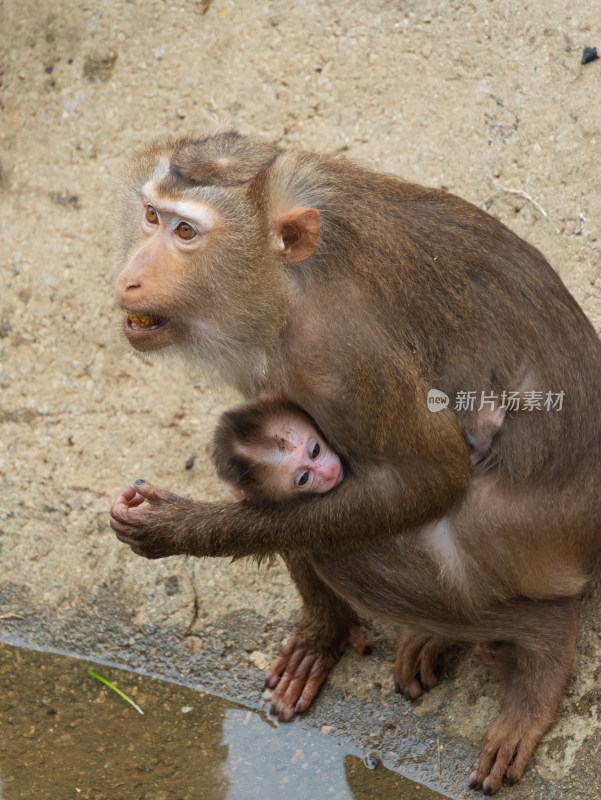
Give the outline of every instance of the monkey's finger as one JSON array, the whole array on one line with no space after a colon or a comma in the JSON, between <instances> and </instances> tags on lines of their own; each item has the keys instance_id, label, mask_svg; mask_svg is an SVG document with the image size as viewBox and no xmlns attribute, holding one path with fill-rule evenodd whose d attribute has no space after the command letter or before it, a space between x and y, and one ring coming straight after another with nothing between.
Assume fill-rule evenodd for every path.
<instances>
[{"instance_id":1,"label":"monkey's finger","mask_svg":"<svg viewBox=\"0 0 601 800\"><path fill-rule=\"evenodd\" d=\"M110 511L111 515L124 516L131 502L136 496L136 492L130 487L126 487L118 496L113 503Z\"/></svg>"},{"instance_id":2,"label":"monkey's finger","mask_svg":"<svg viewBox=\"0 0 601 800\"><path fill-rule=\"evenodd\" d=\"M113 504L113 508L117 505L122 505L126 507L132 504L137 494L136 490L130 486L123 488L115 500ZM140 503L135 503L136 506Z\"/></svg>"},{"instance_id":3,"label":"monkey's finger","mask_svg":"<svg viewBox=\"0 0 601 800\"><path fill-rule=\"evenodd\" d=\"M109 524L120 540L127 544L138 540L139 536L134 528L133 530L130 524L121 520L112 517Z\"/></svg>"},{"instance_id":4,"label":"monkey's finger","mask_svg":"<svg viewBox=\"0 0 601 800\"><path fill-rule=\"evenodd\" d=\"M138 506L145 502L145 498L140 494L136 492L135 496L133 497L128 506L130 509Z\"/></svg>"},{"instance_id":5,"label":"monkey's finger","mask_svg":"<svg viewBox=\"0 0 601 800\"><path fill-rule=\"evenodd\" d=\"M110 512L110 518L109 523L115 532L120 532L131 536L138 539L143 538L146 534L146 529L149 517L149 511L148 507L141 508L131 507L124 504L114 504Z\"/></svg>"},{"instance_id":6,"label":"monkey's finger","mask_svg":"<svg viewBox=\"0 0 601 800\"><path fill-rule=\"evenodd\" d=\"M142 495L144 499L153 504L172 501L179 498L174 494L161 489L141 479L135 481L135 490Z\"/></svg>"},{"instance_id":7,"label":"monkey's finger","mask_svg":"<svg viewBox=\"0 0 601 800\"><path fill-rule=\"evenodd\" d=\"M352 648L360 655L369 655L372 651L372 644L365 637L359 625L357 624L351 626L348 641Z\"/></svg>"},{"instance_id":8,"label":"monkey's finger","mask_svg":"<svg viewBox=\"0 0 601 800\"><path fill-rule=\"evenodd\" d=\"M132 508L122 503L115 503L110 511L111 525L114 522L122 525L125 530L133 531L133 529L145 524L147 520L147 516L142 509Z\"/></svg>"}]
</instances>

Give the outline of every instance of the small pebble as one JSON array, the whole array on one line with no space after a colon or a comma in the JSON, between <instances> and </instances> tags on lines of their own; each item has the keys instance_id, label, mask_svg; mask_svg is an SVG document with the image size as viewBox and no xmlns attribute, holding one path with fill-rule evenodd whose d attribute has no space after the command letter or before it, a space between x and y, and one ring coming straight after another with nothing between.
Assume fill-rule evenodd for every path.
<instances>
[{"instance_id":1,"label":"small pebble","mask_svg":"<svg viewBox=\"0 0 601 800\"><path fill-rule=\"evenodd\" d=\"M370 755L366 757L364 761L365 765L368 769L373 770L380 765L380 761L379 757L374 754L370 754Z\"/></svg>"},{"instance_id":2,"label":"small pebble","mask_svg":"<svg viewBox=\"0 0 601 800\"><path fill-rule=\"evenodd\" d=\"M195 636L187 636L186 639L186 647L192 654L196 654L202 650L203 646L203 641L199 637Z\"/></svg>"},{"instance_id":3,"label":"small pebble","mask_svg":"<svg viewBox=\"0 0 601 800\"><path fill-rule=\"evenodd\" d=\"M599 58L596 47L584 47L582 57L581 64L584 65L598 59Z\"/></svg>"}]
</instances>

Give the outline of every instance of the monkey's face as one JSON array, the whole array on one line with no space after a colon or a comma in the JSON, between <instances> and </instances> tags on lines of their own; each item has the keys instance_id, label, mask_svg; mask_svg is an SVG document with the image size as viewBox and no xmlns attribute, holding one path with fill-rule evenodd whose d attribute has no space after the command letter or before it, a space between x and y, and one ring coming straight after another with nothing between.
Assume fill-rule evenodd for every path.
<instances>
[{"instance_id":1,"label":"monkey's face","mask_svg":"<svg viewBox=\"0 0 601 800\"><path fill-rule=\"evenodd\" d=\"M285 422L281 421L272 423L268 434L275 444L267 456L263 455L269 469L264 472L266 487L274 496L283 498L305 492L322 494L330 491L342 481L344 476L341 461L311 424L301 417L295 417Z\"/></svg>"},{"instance_id":2,"label":"monkey's face","mask_svg":"<svg viewBox=\"0 0 601 800\"><path fill-rule=\"evenodd\" d=\"M196 359L205 358L219 367L241 364L246 371L254 357L258 362L278 339L289 317L296 290L285 263L307 259L318 247L318 211L288 204L280 197L270 210L265 170L278 156L271 145L265 150L237 135L222 134L197 140L183 140L151 146L134 160L126 196L125 217L120 235L124 267L118 278L115 291L116 303L124 313L123 328L129 343L139 351L150 351L177 344ZM253 174L263 174L261 188L254 185Z\"/></svg>"},{"instance_id":3,"label":"monkey's face","mask_svg":"<svg viewBox=\"0 0 601 800\"><path fill-rule=\"evenodd\" d=\"M147 351L163 347L192 330L198 335L210 334L210 314L204 315L198 305L189 302L198 284L197 267L206 257L222 224L217 211L199 200L183 198L176 200L161 195L154 181L147 181L142 188L138 202L134 205L131 224L137 227L129 259L117 280L115 294L117 303L124 311L124 331L131 345L138 350Z\"/></svg>"}]
</instances>

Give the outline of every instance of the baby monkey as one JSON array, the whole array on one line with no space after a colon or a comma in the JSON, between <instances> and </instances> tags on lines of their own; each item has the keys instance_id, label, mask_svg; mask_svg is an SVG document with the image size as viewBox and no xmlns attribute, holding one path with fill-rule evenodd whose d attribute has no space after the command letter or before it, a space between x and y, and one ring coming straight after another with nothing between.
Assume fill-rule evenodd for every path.
<instances>
[{"instance_id":1,"label":"baby monkey","mask_svg":"<svg viewBox=\"0 0 601 800\"><path fill-rule=\"evenodd\" d=\"M305 411L281 394L270 393L223 413L215 433L213 456L219 477L228 484L233 495L239 500L248 500L252 502L285 500L308 493L320 494L328 492L344 479L344 469L341 459L328 444L312 419ZM480 411L464 431L472 466L476 466L485 459L490 450L493 438L502 425L505 415L504 408Z\"/></svg>"},{"instance_id":2,"label":"baby monkey","mask_svg":"<svg viewBox=\"0 0 601 800\"><path fill-rule=\"evenodd\" d=\"M344 469L341 459L330 447L310 416L290 400L279 394L266 394L224 413L219 422L214 439L214 459L219 477L228 484L233 495L238 499L252 502L284 500L310 493L319 494L328 492L344 479Z\"/></svg>"}]
</instances>

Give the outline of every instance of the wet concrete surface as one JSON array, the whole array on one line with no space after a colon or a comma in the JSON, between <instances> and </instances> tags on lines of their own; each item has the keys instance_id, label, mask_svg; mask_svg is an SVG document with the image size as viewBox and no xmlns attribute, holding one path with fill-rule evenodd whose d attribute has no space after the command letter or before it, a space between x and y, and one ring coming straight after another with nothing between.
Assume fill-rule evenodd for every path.
<instances>
[{"instance_id":1,"label":"wet concrete surface","mask_svg":"<svg viewBox=\"0 0 601 800\"><path fill-rule=\"evenodd\" d=\"M369 754L364 758L326 730L321 731L300 723L280 726L265 715L201 691L69 657L1 645L0 650L0 795L3 800L67 800L74 797L84 800L278 800L284 795L290 800L317 798L336 800L436 800L444 795L414 783L380 764ZM144 711L142 715L111 689L88 674L89 667L125 692Z\"/></svg>"},{"instance_id":2,"label":"wet concrete surface","mask_svg":"<svg viewBox=\"0 0 601 800\"><path fill-rule=\"evenodd\" d=\"M98 586L57 610L32 603L25 588L9 584L0 588L0 640L10 646L51 649L91 659L93 663L120 665L142 674L182 684L194 692L214 693L264 715L269 708L269 692L263 691L263 669L291 628L294 617L267 618L259 607L224 611L202 605L193 626L180 630L163 625L137 624L132 595L120 593L118 586ZM455 647L443 654L439 668L440 682L431 692L411 704L394 693L391 676L393 630L379 621L366 620L363 625L375 648L371 655L363 658L348 651L334 669L316 701L300 720L274 728L270 748L299 726L320 736L323 744L331 737L341 742L345 752L364 757L375 754L383 765L457 800L482 796L467 789L467 776L478 754L479 740L500 706L497 687L467 648ZM595 566L595 579L582 605L582 629L576 673L562 703L557 721L544 737L519 784L501 789L501 795L517 800L582 800L601 796L599 718L601 703L597 649L601 634L599 620L599 565ZM123 714L139 716L124 701L110 697ZM171 751L188 746L178 726ZM89 692L104 693L103 686L87 683L86 668L80 672ZM198 562L181 559L177 565L178 575ZM135 675L118 684L126 691L138 681ZM126 775L124 792L131 790L134 772ZM331 785L336 779L323 765ZM10 651L0 647L0 661ZM195 754L186 751L193 767Z\"/></svg>"}]
</instances>

